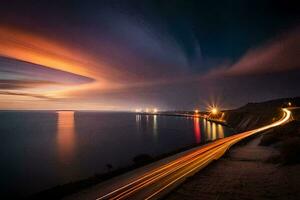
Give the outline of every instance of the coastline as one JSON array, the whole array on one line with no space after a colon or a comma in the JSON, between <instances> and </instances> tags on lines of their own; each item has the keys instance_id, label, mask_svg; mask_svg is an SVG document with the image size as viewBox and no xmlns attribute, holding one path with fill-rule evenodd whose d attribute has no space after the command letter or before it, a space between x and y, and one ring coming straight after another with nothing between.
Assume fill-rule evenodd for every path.
<instances>
[{"instance_id":1,"label":"coastline","mask_svg":"<svg viewBox=\"0 0 300 200\"><path fill-rule=\"evenodd\" d=\"M93 176L88 177L84 179L76 180L65 184L57 185L48 189L43 190L39 192L33 194L28 197L30 199L54 199L52 198L59 199L64 198L69 196L73 196L77 193L95 186L96 185L124 176L128 174L133 174L143 170L143 168L151 168L157 165L165 162L166 163L173 159L174 159L188 153L193 150L211 143L214 141L209 141L211 142L190 145L182 148L176 149L170 152L162 154L158 156L154 157L148 157L148 159L141 162L142 163L137 163L110 171L109 172L96 174ZM140 154L136 156L136 157L145 155L144 154Z\"/></svg>"},{"instance_id":2,"label":"coastline","mask_svg":"<svg viewBox=\"0 0 300 200\"><path fill-rule=\"evenodd\" d=\"M41 193L43 197L49 197L50 199L54 197L58 197L55 195L60 195L60 197L67 196L72 193L75 194L71 195L71 199L77 199L77 195L73 192L77 192L80 190L85 189L89 190L92 186L107 180L109 181L113 181L113 177L117 177L118 175L122 176L126 176L126 173L134 173L141 168L142 168L142 165L138 165L140 166L136 166L129 168L125 169L127 170L121 169L120 173L115 174L114 176L106 177L106 179L103 179L102 175L96 177L96 181L94 178L86 179L81 182L81 184L79 180L79 186L81 187L78 187L78 182L70 183L70 185L58 186L49 190L45 191ZM181 155L185 153L183 149L179 149L181 150L177 150L172 154L168 154L164 156L160 156L157 158L155 158L147 163L148 164L152 166L156 166L154 161L161 162L166 162L173 156L177 156ZM247 126L244 127L245 130L252 126L260 126L262 122L266 123L266 121L275 120L271 118L275 115L270 115L270 112L267 112L266 117L262 120L258 120L251 118L250 118L249 122ZM66 192L66 189L63 187L67 187L67 191L69 186L72 189ZM240 118L241 121L245 120L244 118ZM174 115L170 115L173 116L179 116L176 114ZM88 183L92 181L92 184ZM250 124L252 125L250 127L249 124ZM187 148L192 148L193 147L189 147ZM186 150L189 151L193 149L191 149L190 150ZM36 197L40 197L39 195ZM243 109L242 112L244 112ZM197 144L196 147L198 146Z\"/></svg>"},{"instance_id":3,"label":"coastline","mask_svg":"<svg viewBox=\"0 0 300 200\"><path fill-rule=\"evenodd\" d=\"M166 116L185 117L199 118L206 119L208 121L228 127L234 129L234 128L230 126L230 125L225 122L227 121L223 121L211 118L206 118L202 116L193 114L176 113L171 113L171 112L166 113L162 113L158 112L160 113L138 113L136 114L143 115L147 115L151 116L155 115Z\"/></svg>"}]
</instances>

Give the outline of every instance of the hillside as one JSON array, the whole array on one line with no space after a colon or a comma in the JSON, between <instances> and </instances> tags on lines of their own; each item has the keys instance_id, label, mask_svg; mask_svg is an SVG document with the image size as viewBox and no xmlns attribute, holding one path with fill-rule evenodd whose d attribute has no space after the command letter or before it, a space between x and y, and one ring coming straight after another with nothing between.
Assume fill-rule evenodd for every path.
<instances>
[{"instance_id":1,"label":"hillside","mask_svg":"<svg viewBox=\"0 0 300 200\"><path fill-rule=\"evenodd\" d=\"M294 97L292 98L286 98L268 101L257 103L249 103L237 109L225 111L225 115L224 118L228 125L236 129L236 130L241 131L252 129L262 125L264 125L276 120L281 117L281 108L285 107L289 107L289 102L291 103L290 107L295 107L300 106L300 97Z\"/></svg>"}]
</instances>

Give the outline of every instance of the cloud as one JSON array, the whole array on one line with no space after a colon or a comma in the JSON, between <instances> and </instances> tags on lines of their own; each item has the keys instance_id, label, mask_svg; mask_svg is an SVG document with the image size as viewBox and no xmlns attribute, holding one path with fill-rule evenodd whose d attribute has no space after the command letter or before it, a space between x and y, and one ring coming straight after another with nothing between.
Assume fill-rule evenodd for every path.
<instances>
[{"instance_id":1,"label":"cloud","mask_svg":"<svg viewBox=\"0 0 300 200\"><path fill-rule=\"evenodd\" d=\"M97 89L102 91L120 88L129 88L133 86L147 84L155 84L158 80L170 78L172 76L185 73L186 61L182 51L173 40L169 41L167 36L162 38L162 35L157 35L153 29L132 19L123 19L120 17L115 17L109 32L103 33L103 30L97 30L101 37L97 34L97 38L89 37L93 42L86 42L89 35L81 35L79 39L74 36L73 44L61 40L54 40L47 34L43 35L17 28L4 25L0 26L0 56L3 58L19 61L31 68L29 71L21 69L15 70L15 75L30 74L32 77L49 80L47 76L51 75L54 79L61 79L55 82L74 82L77 76L77 82L92 83L90 88L94 88L97 82ZM0 59L0 71L10 72L14 73L13 68L2 65Z\"/></svg>"},{"instance_id":2,"label":"cloud","mask_svg":"<svg viewBox=\"0 0 300 200\"><path fill-rule=\"evenodd\" d=\"M94 81L93 79L83 76L68 72L39 65L23 61L8 58L0 57L0 80L3 79L5 80L10 79L23 80L44 81L48 81L53 83L62 84L74 84L72 85L90 83Z\"/></svg>"},{"instance_id":3,"label":"cloud","mask_svg":"<svg viewBox=\"0 0 300 200\"><path fill-rule=\"evenodd\" d=\"M0 56L21 61L38 65L42 67L50 68L95 80L101 82L102 88L108 88L117 85L116 82L121 73L117 70L111 67L107 66L99 59L86 53L86 49L82 49L75 45L75 47L61 41L49 39L49 37L12 27L2 25L0 28Z\"/></svg>"},{"instance_id":4,"label":"cloud","mask_svg":"<svg viewBox=\"0 0 300 200\"><path fill-rule=\"evenodd\" d=\"M0 91L0 95L4 95L17 96L34 97L35 98L47 100L54 100L54 98L44 95L30 93L18 92L4 91Z\"/></svg>"},{"instance_id":5,"label":"cloud","mask_svg":"<svg viewBox=\"0 0 300 200\"><path fill-rule=\"evenodd\" d=\"M56 35L46 31L37 33L8 27L0 27L0 70L0 95L7 95L6 105L10 107L14 99L35 99L54 100L47 105L47 101L38 101L44 103L44 108L50 106L62 108L66 106L97 108L105 105L118 106L126 109L140 105L149 106L158 106L181 109L196 106L212 93L232 99L237 93L244 97L246 101L258 95L264 96L281 95L284 87L292 89L285 89L287 95L297 92L296 84L297 78L293 77L291 82L289 74L285 74L283 78L279 79L280 73L299 69L299 60L297 54L297 46L299 46L299 30L294 30L289 33L273 39L260 47L251 49L235 63L231 64L226 63L221 67L202 76L200 72L207 73L199 69L206 68L211 68L218 65L212 64L205 68L207 62L202 62L200 46L196 54L200 61L194 63L200 67L196 74L190 67L193 63L189 56L193 57L193 53L187 53L184 47L181 35L176 38L170 30L161 30L145 20L124 15L108 14L101 12L103 16L93 17L97 22L105 18L107 24L96 24L80 29L77 34L68 35L63 32L55 32L59 36L53 40ZM197 41L187 34L192 43ZM277 80L281 81L282 87L278 86ZM36 107L35 102L33 104L28 107ZM215 58L211 58L213 64ZM265 95L268 90L270 94ZM294 84L287 85L289 82Z\"/></svg>"},{"instance_id":6,"label":"cloud","mask_svg":"<svg viewBox=\"0 0 300 200\"><path fill-rule=\"evenodd\" d=\"M2 94L13 95L18 99L18 96L28 96L47 99L50 95L58 99L67 97L67 93L71 91L85 91L95 87L98 90L103 90L121 86L119 79L121 72L105 65L98 59L93 56L88 55L86 50L78 48L73 48L61 41L49 39L49 37L5 25L0 25L0 79L1 83L0 88ZM93 97L93 93L89 93L89 97ZM12 90L8 94L8 90Z\"/></svg>"},{"instance_id":7,"label":"cloud","mask_svg":"<svg viewBox=\"0 0 300 200\"><path fill-rule=\"evenodd\" d=\"M293 29L286 33L271 39L270 41L256 48L251 49L244 54L238 61L232 64L225 63L203 75L198 79L200 85L209 85L210 89L205 92L212 91L220 96L223 101L229 107L242 106L241 102L258 101L268 100L273 98L290 97L299 94L300 90L299 86L300 66L299 50L300 42L300 28L296 29Z\"/></svg>"},{"instance_id":8,"label":"cloud","mask_svg":"<svg viewBox=\"0 0 300 200\"><path fill-rule=\"evenodd\" d=\"M272 39L272 40L265 44L260 47L249 50L246 54L235 63L229 67L227 66L219 67L221 68L213 70L206 76L210 77L219 76L228 76L251 75L267 74L270 73L279 72L297 69L300 69L299 47L300 45L300 27L287 33Z\"/></svg>"},{"instance_id":9,"label":"cloud","mask_svg":"<svg viewBox=\"0 0 300 200\"><path fill-rule=\"evenodd\" d=\"M17 89L34 88L43 86L54 85L59 84L54 82L49 81L45 81L29 80L0 80L0 90L12 90Z\"/></svg>"}]
</instances>

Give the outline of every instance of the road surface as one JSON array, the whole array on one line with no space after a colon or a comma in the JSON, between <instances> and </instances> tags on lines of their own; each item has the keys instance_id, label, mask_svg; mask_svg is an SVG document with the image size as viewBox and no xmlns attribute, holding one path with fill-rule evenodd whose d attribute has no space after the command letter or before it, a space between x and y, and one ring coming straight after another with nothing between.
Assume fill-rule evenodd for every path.
<instances>
[{"instance_id":1,"label":"road surface","mask_svg":"<svg viewBox=\"0 0 300 200\"><path fill-rule=\"evenodd\" d=\"M206 166L213 161L220 158L232 145L249 136L286 123L291 117L291 112L287 109L282 109L283 115L281 119L271 124L252 130L244 132L228 137L216 141L201 147L171 161L144 172L137 177L128 177L122 184L117 187L112 187L110 191L98 191L98 196L95 198L87 194L80 197L80 199L95 199L99 200L108 199L156 199L162 196L182 182L188 177L191 176Z\"/></svg>"}]
</instances>

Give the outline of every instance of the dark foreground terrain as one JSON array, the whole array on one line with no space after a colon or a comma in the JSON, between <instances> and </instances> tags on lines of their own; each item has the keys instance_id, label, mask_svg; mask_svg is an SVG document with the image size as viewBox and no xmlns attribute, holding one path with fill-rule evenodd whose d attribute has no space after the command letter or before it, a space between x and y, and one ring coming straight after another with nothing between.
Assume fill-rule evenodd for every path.
<instances>
[{"instance_id":1,"label":"dark foreground terrain","mask_svg":"<svg viewBox=\"0 0 300 200\"><path fill-rule=\"evenodd\" d=\"M262 135L258 135L254 138L250 138L232 148L225 156L194 176L190 178L165 198L169 200L218 199L285 199L297 200L300 199L300 142L300 113L298 108L292 112L294 120L282 126L266 132ZM247 121L252 126L257 126L254 121ZM251 111L248 110L242 114L252 115ZM266 121L271 119L264 118Z\"/></svg>"},{"instance_id":2,"label":"dark foreground terrain","mask_svg":"<svg viewBox=\"0 0 300 200\"><path fill-rule=\"evenodd\" d=\"M300 106L300 97L296 97L292 98L286 98L267 101L263 102L255 103L249 103L239 108L233 110L229 110L225 111L225 114L224 118L227 124L233 128L238 131L243 131L253 129L259 127L263 125L269 124L277 120L281 117L282 113L281 109L284 107L295 107ZM294 112L293 116L299 114Z\"/></svg>"}]
</instances>

